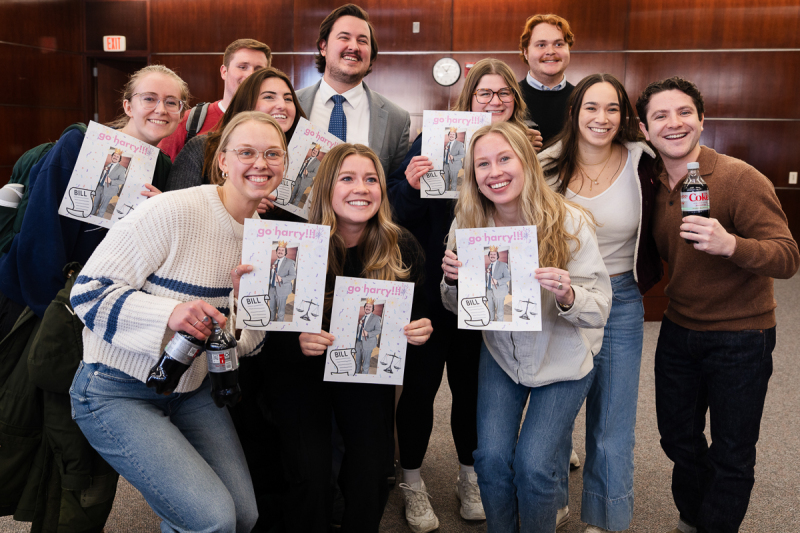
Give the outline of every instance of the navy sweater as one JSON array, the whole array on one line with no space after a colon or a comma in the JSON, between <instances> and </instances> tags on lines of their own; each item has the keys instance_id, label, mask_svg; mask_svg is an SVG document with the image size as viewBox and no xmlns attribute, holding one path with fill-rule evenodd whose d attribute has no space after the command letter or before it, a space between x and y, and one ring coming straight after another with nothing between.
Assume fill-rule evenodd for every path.
<instances>
[{"instance_id":1,"label":"navy sweater","mask_svg":"<svg viewBox=\"0 0 800 533\"><path fill-rule=\"evenodd\" d=\"M38 317L42 317L46 309L67 281L62 269L67 263L76 261L84 265L108 231L104 228L59 215L58 210L70 179L84 139L84 134L74 129L62 137L44 158L32 168L29 179L30 197L20 233L16 236L8 253L0 259L0 292L16 303L30 307ZM155 176L166 176L164 165L171 165L167 156L161 152L157 161ZM160 188L165 184L154 181L154 185Z\"/></svg>"}]
</instances>

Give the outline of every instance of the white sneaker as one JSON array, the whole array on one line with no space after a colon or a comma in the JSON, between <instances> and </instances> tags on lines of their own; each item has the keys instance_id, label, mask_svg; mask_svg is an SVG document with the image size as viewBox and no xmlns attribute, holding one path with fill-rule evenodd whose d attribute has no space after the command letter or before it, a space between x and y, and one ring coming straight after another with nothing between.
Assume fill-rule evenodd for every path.
<instances>
[{"instance_id":1,"label":"white sneaker","mask_svg":"<svg viewBox=\"0 0 800 533\"><path fill-rule=\"evenodd\" d=\"M423 480L418 483L409 484L403 483L397 485L402 489L405 508L406 518L410 529L415 533L427 533L436 529L439 527L439 522L433 510L429 500L430 496L427 491Z\"/></svg>"},{"instance_id":2,"label":"white sneaker","mask_svg":"<svg viewBox=\"0 0 800 533\"><path fill-rule=\"evenodd\" d=\"M565 505L565 507L557 511L556 524L556 530L563 526L568 522L570 514L569 507Z\"/></svg>"},{"instance_id":3,"label":"white sneaker","mask_svg":"<svg viewBox=\"0 0 800 533\"><path fill-rule=\"evenodd\" d=\"M575 470L579 468L580 468L581 464L580 460L577 454L574 450L574 449L571 451L570 466L570 470Z\"/></svg>"},{"instance_id":4,"label":"white sneaker","mask_svg":"<svg viewBox=\"0 0 800 533\"><path fill-rule=\"evenodd\" d=\"M485 520L486 518L477 481L477 474L473 473L462 473L458 476L456 484L456 493L461 502L460 515L467 520Z\"/></svg>"}]
</instances>

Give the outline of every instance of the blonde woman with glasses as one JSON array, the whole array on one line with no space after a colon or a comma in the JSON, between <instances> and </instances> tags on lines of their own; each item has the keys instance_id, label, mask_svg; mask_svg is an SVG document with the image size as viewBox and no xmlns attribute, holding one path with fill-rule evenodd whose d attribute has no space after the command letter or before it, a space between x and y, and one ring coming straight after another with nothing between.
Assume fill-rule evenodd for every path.
<instances>
[{"instance_id":1,"label":"blonde woman with glasses","mask_svg":"<svg viewBox=\"0 0 800 533\"><path fill-rule=\"evenodd\" d=\"M266 338L264 332L249 330L234 333L237 294L241 276L254 268L240 263L245 219L257 218L256 209L262 199L280 184L286 163L286 138L275 120L262 112L239 113L224 129L217 152L213 184L157 195L115 225L86 264L72 291L71 303L84 324L84 357L70 389L73 417L90 443L109 464L139 490L162 522L162 532L189 531L250 532L259 516L247 464L227 408L219 409L212 398L205 353L196 357L172 394L159 395L144 382L174 332L183 331L203 342L212 332L212 320L238 336L238 357L256 354Z\"/></svg>"}]
</instances>

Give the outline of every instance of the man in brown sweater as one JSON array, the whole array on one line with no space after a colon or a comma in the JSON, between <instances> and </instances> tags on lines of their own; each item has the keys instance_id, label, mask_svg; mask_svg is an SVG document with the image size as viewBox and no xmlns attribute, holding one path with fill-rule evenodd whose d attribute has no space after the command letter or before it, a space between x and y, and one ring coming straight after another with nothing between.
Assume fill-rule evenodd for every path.
<instances>
[{"instance_id":1,"label":"man in brown sweater","mask_svg":"<svg viewBox=\"0 0 800 533\"><path fill-rule=\"evenodd\" d=\"M745 515L754 481L756 447L767 387L771 375L776 323L772 278L791 278L799 268L800 254L770 180L750 165L699 144L704 118L703 97L693 83L676 77L650 84L636 102L642 132L660 154L665 168L658 179L652 226L660 255L670 264L670 280L665 292L670 299L662 324L655 356L656 408L662 447L674 464L672 480L673 497L681 520L672 533L737 532ZM710 218L681 215L680 189L690 162L699 162L700 173L709 187ZM711 415L711 447L703 434L707 410Z\"/></svg>"}]
</instances>

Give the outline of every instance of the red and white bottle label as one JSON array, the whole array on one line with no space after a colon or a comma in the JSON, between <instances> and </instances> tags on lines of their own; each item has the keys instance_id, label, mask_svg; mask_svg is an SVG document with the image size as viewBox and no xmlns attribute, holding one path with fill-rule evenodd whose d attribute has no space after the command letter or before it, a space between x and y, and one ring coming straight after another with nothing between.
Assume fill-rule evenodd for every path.
<instances>
[{"instance_id":1,"label":"red and white bottle label","mask_svg":"<svg viewBox=\"0 0 800 533\"><path fill-rule=\"evenodd\" d=\"M690 192L681 192L681 208L683 212L705 211L709 210L709 196L708 191L690 191Z\"/></svg>"}]
</instances>

